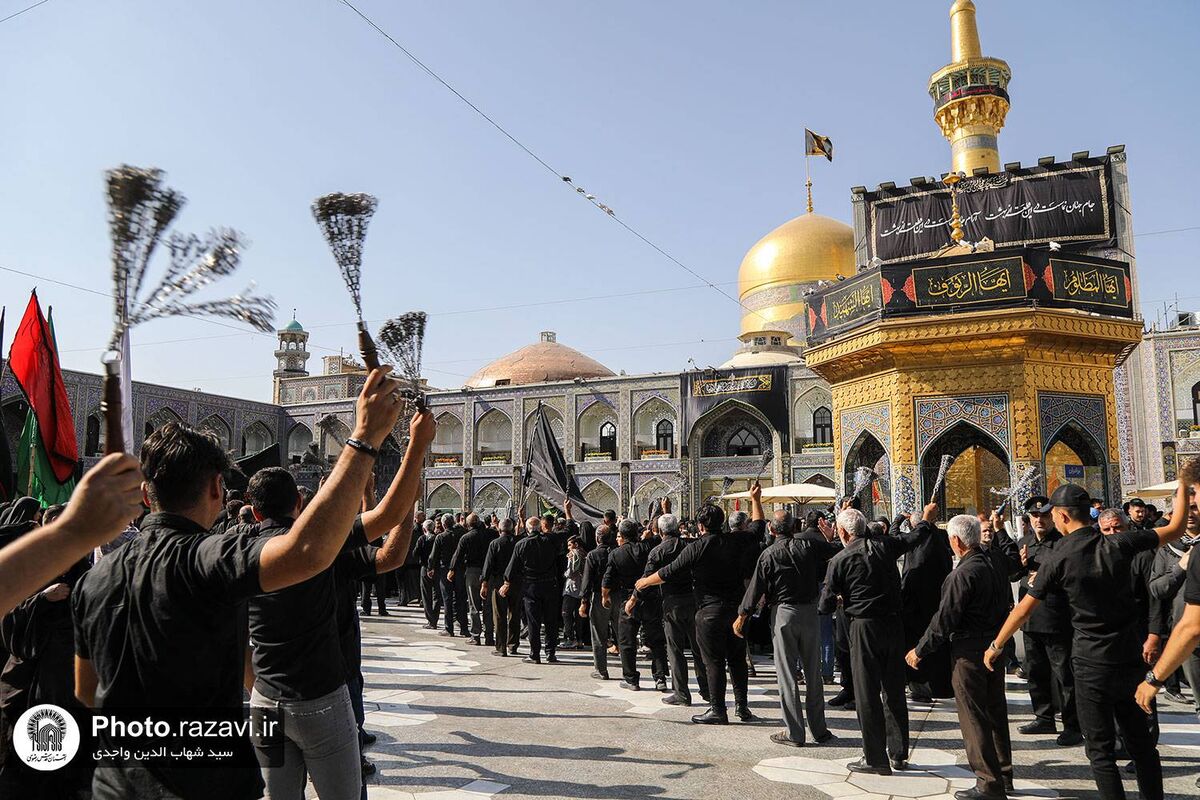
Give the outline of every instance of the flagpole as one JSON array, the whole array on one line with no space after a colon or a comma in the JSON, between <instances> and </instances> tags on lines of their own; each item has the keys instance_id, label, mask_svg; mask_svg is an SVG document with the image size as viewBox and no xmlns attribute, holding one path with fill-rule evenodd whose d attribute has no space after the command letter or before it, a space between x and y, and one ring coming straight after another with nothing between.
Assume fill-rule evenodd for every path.
<instances>
[{"instance_id":1,"label":"flagpole","mask_svg":"<svg viewBox=\"0 0 1200 800\"><path fill-rule=\"evenodd\" d=\"M805 159L806 175L807 205L807 212L812 213L814 209L813 204L812 185L809 161L810 157L808 152L808 148L806 147Z\"/></svg>"}]
</instances>

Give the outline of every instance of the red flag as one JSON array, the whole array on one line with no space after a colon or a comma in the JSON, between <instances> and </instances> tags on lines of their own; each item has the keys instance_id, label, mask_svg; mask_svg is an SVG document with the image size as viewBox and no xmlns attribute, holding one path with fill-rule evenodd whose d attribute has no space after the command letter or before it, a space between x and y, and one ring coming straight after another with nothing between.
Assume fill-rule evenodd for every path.
<instances>
[{"instance_id":1,"label":"red flag","mask_svg":"<svg viewBox=\"0 0 1200 800\"><path fill-rule=\"evenodd\" d=\"M52 337L34 291L15 335L9 355L9 367L37 417L39 433L56 479L61 483L69 479L75 471L78 455L74 424Z\"/></svg>"}]
</instances>

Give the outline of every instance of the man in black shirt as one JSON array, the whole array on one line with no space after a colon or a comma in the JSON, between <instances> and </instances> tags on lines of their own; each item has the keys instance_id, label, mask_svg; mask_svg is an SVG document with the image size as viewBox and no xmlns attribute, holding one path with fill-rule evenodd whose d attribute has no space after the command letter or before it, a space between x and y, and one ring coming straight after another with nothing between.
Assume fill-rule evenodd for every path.
<instances>
[{"instance_id":1,"label":"man in black shirt","mask_svg":"<svg viewBox=\"0 0 1200 800\"><path fill-rule=\"evenodd\" d=\"M1200 647L1200 558L1188 558L1183 592L1184 609L1173 627L1170 638L1158 662L1136 689L1136 701L1147 714L1153 713L1155 695L1162 687L1166 678L1182 665L1186 659L1193 658ZM1172 509L1172 518L1168 525L1155 530L1169 542L1186 519L1188 534L1200 534L1200 460L1193 460L1184 464L1179 471L1179 486ZM1197 683L1192 683L1192 691L1197 692ZM1195 784L1200 789L1200 777Z\"/></svg>"},{"instance_id":2,"label":"man in black shirt","mask_svg":"<svg viewBox=\"0 0 1200 800\"><path fill-rule=\"evenodd\" d=\"M239 608L254 594L278 591L318 575L333 562L359 509L362 493L379 447L398 419L403 406L395 382L378 369L368 377L357 403L356 428L324 486L286 534L259 539L242 532L207 534L223 505L222 472L229 467L228 456L212 436L175 422L153 432L142 445L141 461L151 513L144 521L140 534L100 561L80 584L73 597L76 649L76 694L85 705L101 708L206 708L241 709L246 649L246 618ZM233 800L259 798L263 784L258 768L141 766L97 769L92 787L97 800L149 796L205 796ZM248 737L227 744L253 764L253 751ZM432 431L432 416L419 414L422 425Z\"/></svg>"},{"instance_id":3,"label":"man in black shirt","mask_svg":"<svg viewBox=\"0 0 1200 800\"><path fill-rule=\"evenodd\" d=\"M1061 714L1063 730L1056 740L1060 746L1075 746L1082 740L1076 710L1073 667L1071 662L1072 642L1071 609L1066 596L1061 593L1046 595L1046 601L1037 607L1023 629L1025 652L1024 666L1035 719L1019 727L1018 732L1025 734L1056 733L1055 709ZM1010 577L1019 578L1018 597L1023 598L1029 590L1029 577L1036 574L1042 564L1061 540L1063 535L1055 529L1048 510L1043 512L1049 499L1043 496L1035 496L1028 499L1025 506L1031 531L1017 542L1023 567Z\"/></svg>"},{"instance_id":4,"label":"man in black shirt","mask_svg":"<svg viewBox=\"0 0 1200 800\"><path fill-rule=\"evenodd\" d=\"M1086 740L1085 750L1103 800L1123 800L1125 793L1115 759L1115 721L1120 727L1123 740L1136 765L1137 782L1142 799L1161 800L1163 793L1161 762L1145 715L1139 710L1133 696L1144 669L1138 627L1138 612L1129 576L1134 555L1178 538L1183 534L1185 514L1169 526L1149 531L1132 531L1105 536L1090 524L1089 494L1080 487L1068 483L1058 487L1041 511L1051 513L1055 526L1064 537L1041 564L1027 594L1015 608L985 655L985 664L990 668L1015 630L1028 619L1042 600L1058 591L1069 597L1074 633L1072 654L1079 721ZM1182 497L1178 508L1186 507Z\"/></svg>"},{"instance_id":5,"label":"man in black shirt","mask_svg":"<svg viewBox=\"0 0 1200 800\"><path fill-rule=\"evenodd\" d=\"M1195 543L1200 540L1200 511L1197 506L1197 500L1194 496L1189 500L1187 537L1157 550L1150 588L1151 596L1162 604L1166 616L1167 628L1170 632L1182 622L1186 614L1185 588L1191 563L1200 560L1200 551ZM1190 687L1200 687L1200 646L1182 662L1181 669ZM1178 671L1172 671L1167 677L1167 684L1163 691L1170 697L1173 687L1178 690ZM1200 692L1193 688L1193 707L1200 718Z\"/></svg>"},{"instance_id":6,"label":"man in black shirt","mask_svg":"<svg viewBox=\"0 0 1200 800\"><path fill-rule=\"evenodd\" d=\"M640 591L675 580L686 580L689 573L697 604L696 635L706 669L710 696L710 708L706 713L691 717L695 724L728 724L726 700L726 665L733 682L736 715L745 722L755 719L748 705L748 673L744 640L733 633L733 623L745 588L743 578L748 550L735 534L722 532L725 521L723 509L707 503L701 510L698 519L703 536L689 544L675 560L655 573L640 579L635 586Z\"/></svg>"},{"instance_id":7,"label":"man in black shirt","mask_svg":"<svg viewBox=\"0 0 1200 800\"><path fill-rule=\"evenodd\" d=\"M828 561L841 549L823 538L820 542L793 537L794 521L789 511L777 511L768 527L775 541L759 555L733 629L740 637L747 620L763 599L770 610L774 659L782 713L787 730L770 735L777 744L799 747L805 744L805 713L801 710L797 688L796 665L800 664L805 682L805 706L814 742L824 744L835 738L826 726L820 650L820 630L816 605ZM751 492L752 520L763 519L760 487L756 483Z\"/></svg>"},{"instance_id":8,"label":"man in black shirt","mask_svg":"<svg viewBox=\"0 0 1200 800\"><path fill-rule=\"evenodd\" d=\"M623 675L622 687L635 691L640 690L640 676L637 667L638 632L642 631L651 656L651 671L657 691L667 692L666 676L668 671L665 636L662 617L662 601L660 593L653 590L639 591L634 587L645 572L649 553L653 549L650 538L641 539L641 526L631 518L619 523L617 538L618 547L609 554L607 567L602 580L602 602L605 607L615 607L619 610L617 636Z\"/></svg>"},{"instance_id":9,"label":"man in black shirt","mask_svg":"<svg viewBox=\"0 0 1200 800\"><path fill-rule=\"evenodd\" d=\"M910 531L878 538L867 538L867 521L861 512L852 508L845 509L837 516L837 530L845 548L830 561L819 607L823 612L833 610L840 595L843 611L849 621L849 634L857 715L863 737L863 758L848 765L849 771L890 775L893 769L906 769L909 743L908 715L904 687L905 676L902 626L900 619L900 575L895 562L900 556L916 547L930 535L938 505L931 503L925 507L922 520L915 523Z\"/></svg>"},{"instance_id":10,"label":"man in black shirt","mask_svg":"<svg viewBox=\"0 0 1200 800\"><path fill-rule=\"evenodd\" d=\"M496 591L490 591L490 587L503 585L505 571L511 560L516 541L514 534L517 522L507 518L499 521L499 535L489 543L481 572L479 591L480 598L489 602L492 625L495 655L504 656L516 653L520 633L519 604Z\"/></svg>"},{"instance_id":11,"label":"man in black shirt","mask_svg":"<svg viewBox=\"0 0 1200 800\"><path fill-rule=\"evenodd\" d=\"M413 553L418 565L421 604L427 621L425 628L436 631L441 608L440 595L435 578L431 573L433 568L430 559L436 536L435 531L437 523L433 520L426 520L422 525L422 533L415 545Z\"/></svg>"},{"instance_id":12,"label":"man in black shirt","mask_svg":"<svg viewBox=\"0 0 1200 800\"><path fill-rule=\"evenodd\" d=\"M444 629L439 634L445 636L454 636L454 624L457 620L459 636L468 636L466 584L465 573L450 577L450 564L459 541L465 533L465 528L455 522L455 517L447 513L441 519L443 530L435 538L430 557L430 568L440 590L444 616Z\"/></svg>"},{"instance_id":13,"label":"man in black shirt","mask_svg":"<svg viewBox=\"0 0 1200 800\"><path fill-rule=\"evenodd\" d=\"M585 556L581 590L581 604L578 615L589 620L594 668L590 677L608 681L607 648L619 626L619 607L611 604L605 605L602 601L602 582L607 569L610 555L616 546L615 521L612 526L605 522L596 530L596 546Z\"/></svg>"},{"instance_id":14,"label":"man in black shirt","mask_svg":"<svg viewBox=\"0 0 1200 800\"><path fill-rule=\"evenodd\" d=\"M1012 786L1012 758L1003 673L986 669L983 663L983 646L994 638L1006 618L1011 596L1007 567L987 555L981 547L980 521L976 516L958 515L948 522L949 544L959 561L957 567L944 580L939 606L916 646L906 656L907 663L914 668L931 654L949 647L952 661L952 677L956 706L968 762L977 777L976 787L955 792L956 800L1003 800Z\"/></svg>"},{"instance_id":15,"label":"man in black shirt","mask_svg":"<svg viewBox=\"0 0 1200 800\"><path fill-rule=\"evenodd\" d=\"M334 566L305 581L275 592L260 594L249 600L249 631L255 677L250 706L276 709L283 720L284 744L283 765L271 768L267 742L256 741L268 796L285 797L301 795L308 775L322 797L356 797L360 780L360 758L354 718L335 618L337 601L334 574L349 550L366 545L369 536L391 527L384 549L371 548L371 560L361 572L366 579L398 568L407 555L411 516L398 522L401 513L410 515L420 487L423 431L417 429L410 435L408 451L386 497L370 515L359 516ZM247 491L258 526L257 535L261 540L286 534L300 513L300 497L292 474L281 468L267 468L252 475Z\"/></svg>"},{"instance_id":16,"label":"man in black shirt","mask_svg":"<svg viewBox=\"0 0 1200 800\"><path fill-rule=\"evenodd\" d=\"M465 588L470 610L470 631L472 644L494 646L493 629L493 620L489 609L485 612L483 596L480 592L484 564L489 546L496 536L492 529L485 527L476 513L471 513L466 520L467 530L460 539L451 560L448 578L453 582L458 575L465 575Z\"/></svg>"},{"instance_id":17,"label":"man in black shirt","mask_svg":"<svg viewBox=\"0 0 1200 800\"><path fill-rule=\"evenodd\" d=\"M689 684L685 647L692 652L701 697L707 702L709 698L707 674L697 641L695 631L696 603L691 586L691 575L686 575L662 587L662 616L673 690L673 694L661 699L664 704L690 706L692 701ZM662 512L653 520L664 541L652 549L647 558L644 575L651 575L677 558L689 544L680 538L678 517L668 512Z\"/></svg>"},{"instance_id":18,"label":"man in black shirt","mask_svg":"<svg viewBox=\"0 0 1200 800\"><path fill-rule=\"evenodd\" d=\"M527 536L516 543L511 560L506 569L504 583L499 591L504 598L517 597L514 585L521 588L520 595L528 628L530 654L524 659L524 663L541 664L542 625L546 632L545 644L548 663L557 663L558 624L561 614L561 595L558 588L559 545L549 528L534 527L539 521L534 517L527 522Z\"/></svg>"}]
</instances>

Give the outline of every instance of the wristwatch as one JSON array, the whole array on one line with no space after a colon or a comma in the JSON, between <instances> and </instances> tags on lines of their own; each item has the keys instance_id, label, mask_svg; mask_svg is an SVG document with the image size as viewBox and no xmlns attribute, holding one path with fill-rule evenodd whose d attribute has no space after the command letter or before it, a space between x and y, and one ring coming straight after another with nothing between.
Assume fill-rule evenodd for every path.
<instances>
[{"instance_id":1,"label":"wristwatch","mask_svg":"<svg viewBox=\"0 0 1200 800\"><path fill-rule=\"evenodd\" d=\"M1154 674L1153 670L1149 670L1145 676L1144 681L1151 686L1157 689L1163 688L1165 681L1158 679Z\"/></svg>"},{"instance_id":2,"label":"wristwatch","mask_svg":"<svg viewBox=\"0 0 1200 800\"><path fill-rule=\"evenodd\" d=\"M999 653L1003 651L1003 647L998 647L994 641L989 644L989 649L990 651Z\"/></svg>"}]
</instances>

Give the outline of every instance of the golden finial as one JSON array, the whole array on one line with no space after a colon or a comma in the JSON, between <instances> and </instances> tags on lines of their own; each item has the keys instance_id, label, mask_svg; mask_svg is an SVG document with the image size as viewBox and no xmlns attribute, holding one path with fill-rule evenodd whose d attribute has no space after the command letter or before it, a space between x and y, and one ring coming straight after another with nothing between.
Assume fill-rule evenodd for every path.
<instances>
[{"instance_id":1,"label":"golden finial","mask_svg":"<svg viewBox=\"0 0 1200 800\"><path fill-rule=\"evenodd\" d=\"M957 0L951 8L950 13L952 36L952 61L959 62L981 57L982 53L976 20L976 8L972 0Z\"/></svg>"},{"instance_id":2,"label":"golden finial","mask_svg":"<svg viewBox=\"0 0 1200 800\"><path fill-rule=\"evenodd\" d=\"M807 201L807 212L810 213L814 212L812 189L812 182L810 177L806 179Z\"/></svg>"},{"instance_id":3,"label":"golden finial","mask_svg":"<svg viewBox=\"0 0 1200 800\"><path fill-rule=\"evenodd\" d=\"M943 183L950 189L952 200L952 207L951 230L950 237L956 244L961 242L965 235L963 228L959 207L957 201L957 186L964 177L962 173L951 172L943 179Z\"/></svg>"}]
</instances>

